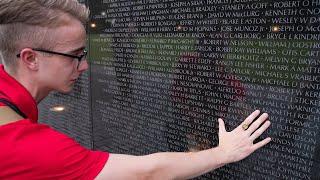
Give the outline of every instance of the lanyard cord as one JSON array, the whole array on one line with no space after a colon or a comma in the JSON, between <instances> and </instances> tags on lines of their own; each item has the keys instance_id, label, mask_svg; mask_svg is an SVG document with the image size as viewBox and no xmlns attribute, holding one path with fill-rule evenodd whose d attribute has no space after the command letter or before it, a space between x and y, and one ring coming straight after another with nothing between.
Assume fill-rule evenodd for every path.
<instances>
[{"instance_id":1,"label":"lanyard cord","mask_svg":"<svg viewBox=\"0 0 320 180\"><path fill-rule=\"evenodd\" d=\"M0 103L2 103L6 105L16 112L18 114L24 118L26 119L28 117L21 111L20 110L16 105L15 105L6 99L2 98L0 98Z\"/></svg>"}]
</instances>

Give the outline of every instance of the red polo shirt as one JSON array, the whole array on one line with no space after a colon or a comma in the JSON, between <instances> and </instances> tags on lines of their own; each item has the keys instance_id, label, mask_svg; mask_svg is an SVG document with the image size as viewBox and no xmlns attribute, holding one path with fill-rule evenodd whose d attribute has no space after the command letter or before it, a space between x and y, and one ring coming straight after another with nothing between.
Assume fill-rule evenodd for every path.
<instances>
[{"instance_id":1,"label":"red polo shirt","mask_svg":"<svg viewBox=\"0 0 320 180\"><path fill-rule=\"evenodd\" d=\"M3 65L0 65L0 97L4 97L16 105L27 117L27 119L23 119L7 124L0 126L0 179L8 179L12 180L19 179L80 179L93 179L97 176L104 166L109 156L107 152L93 151L89 150L83 147L67 136L53 129L46 125L37 123L38 117L38 111L36 102L27 90L17 81L4 71ZM0 103L0 107L4 105Z\"/></svg>"}]
</instances>

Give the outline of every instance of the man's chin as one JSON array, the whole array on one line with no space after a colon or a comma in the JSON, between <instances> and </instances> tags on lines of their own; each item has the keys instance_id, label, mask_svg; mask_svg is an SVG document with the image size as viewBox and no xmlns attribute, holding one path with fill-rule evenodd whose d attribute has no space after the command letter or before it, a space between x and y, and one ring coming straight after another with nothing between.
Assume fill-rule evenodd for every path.
<instances>
[{"instance_id":1,"label":"man's chin","mask_svg":"<svg viewBox=\"0 0 320 180\"><path fill-rule=\"evenodd\" d=\"M71 86L60 89L57 90L59 93L68 94L71 92L72 92L73 88L73 85Z\"/></svg>"}]
</instances>

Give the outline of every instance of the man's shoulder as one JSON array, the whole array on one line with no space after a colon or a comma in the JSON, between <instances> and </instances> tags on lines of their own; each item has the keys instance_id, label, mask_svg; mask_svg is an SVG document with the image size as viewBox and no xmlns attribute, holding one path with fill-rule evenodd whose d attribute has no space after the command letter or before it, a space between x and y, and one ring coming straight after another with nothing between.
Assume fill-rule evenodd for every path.
<instances>
[{"instance_id":1,"label":"man's shoulder","mask_svg":"<svg viewBox=\"0 0 320 180\"><path fill-rule=\"evenodd\" d=\"M33 123L29 119L24 119L0 127L0 148L3 153L0 153L0 159L8 157L15 157L21 160L25 163L27 162L31 164L35 162L39 165L52 166L58 166L61 162L65 163L64 158L69 155L80 149L80 150L84 149L75 141L71 138L66 135L55 130L49 126L44 124Z\"/></svg>"},{"instance_id":2,"label":"man's shoulder","mask_svg":"<svg viewBox=\"0 0 320 180\"><path fill-rule=\"evenodd\" d=\"M96 152L89 150L85 148L68 136L55 130L48 125L33 123L29 120L22 120L0 127L0 147L1 151L0 156L0 169L6 169L0 173L0 177L7 177L5 172L7 172L20 177L53 177L60 175L64 177L59 179L80 179L84 177L95 177L103 167L108 158L108 153ZM32 169L32 171L26 171L23 169Z\"/></svg>"},{"instance_id":3,"label":"man's shoulder","mask_svg":"<svg viewBox=\"0 0 320 180\"><path fill-rule=\"evenodd\" d=\"M17 143L24 146L24 147L28 147L30 146L34 148L38 146L42 146L41 148L51 147L60 145L56 143L68 141L69 142L75 143L73 139L72 139L66 135L60 132L55 130L49 126L45 124L37 123L35 123L28 119L23 119L1 126L0 127L0 139L5 141L6 142L10 141L13 143ZM0 143L1 144L3 145L3 143Z\"/></svg>"}]
</instances>

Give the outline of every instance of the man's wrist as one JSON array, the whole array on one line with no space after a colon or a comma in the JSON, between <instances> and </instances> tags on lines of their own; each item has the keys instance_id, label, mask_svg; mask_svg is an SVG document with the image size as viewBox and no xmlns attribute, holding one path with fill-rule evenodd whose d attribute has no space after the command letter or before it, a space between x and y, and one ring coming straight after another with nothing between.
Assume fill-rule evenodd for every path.
<instances>
[{"instance_id":1,"label":"man's wrist","mask_svg":"<svg viewBox=\"0 0 320 180\"><path fill-rule=\"evenodd\" d=\"M219 146L211 149L212 150L212 154L214 154L216 161L217 162L219 167L223 166L229 163L229 161L227 156L228 156L226 152L220 147Z\"/></svg>"}]
</instances>

